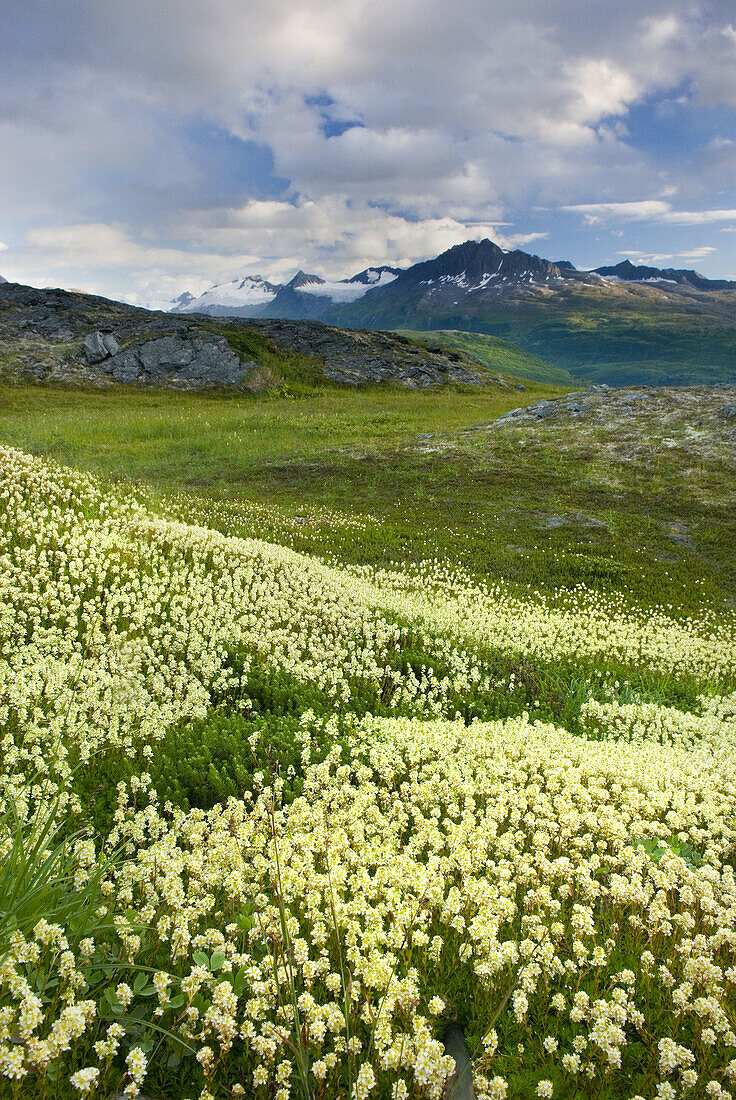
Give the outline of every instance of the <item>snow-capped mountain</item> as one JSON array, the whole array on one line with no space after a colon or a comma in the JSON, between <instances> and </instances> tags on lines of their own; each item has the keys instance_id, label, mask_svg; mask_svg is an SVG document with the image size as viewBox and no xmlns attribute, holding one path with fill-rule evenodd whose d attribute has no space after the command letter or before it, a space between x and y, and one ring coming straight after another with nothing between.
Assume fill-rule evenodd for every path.
<instances>
[{"instance_id":1,"label":"snow-capped mountain","mask_svg":"<svg viewBox=\"0 0 736 1100\"><path fill-rule=\"evenodd\" d=\"M362 297L370 290L387 285L401 273L401 269L383 266L364 270L348 279L338 280L325 280L320 276L299 270L287 284L273 284L256 274L215 285L197 297L185 293L168 306L170 312L204 313L222 316L286 316L307 317L316 316L333 305L353 302Z\"/></svg>"},{"instance_id":2,"label":"snow-capped mountain","mask_svg":"<svg viewBox=\"0 0 736 1100\"><path fill-rule=\"evenodd\" d=\"M467 242L453 247L434 259L416 264L402 274L402 283L431 287L454 287L468 293L508 281L517 283L528 282L544 282L568 275L549 261L519 250L511 251L503 249L487 238L479 242Z\"/></svg>"},{"instance_id":3,"label":"snow-capped mountain","mask_svg":"<svg viewBox=\"0 0 736 1100\"><path fill-rule=\"evenodd\" d=\"M169 312L202 312L217 315L249 316L257 314L276 297L280 287L269 282L258 275L238 278L213 286L197 297L187 293L179 297Z\"/></svg>"},{"instance_id":4,"label":"snow-capped mountain","mask_svg":"<svg viewBox=\"0 0 736 1100\"><path fill-rule=\"evenodd\" d=\"M365 269L347 280L348 283L361 283L373 287L387 284L403 273L403 269L386 265L376 267L372 267Z\"/></svg>"},{"instance_id":5,"label":"snow-capped mountain","mask_svg":"<svg viewBox=\"0 0 736 1100\"><path fill-rule=\"evenodd\" d=\"M289 282L278 286L255 274L215 285L197 297L184 295L169 307L172 312L203 313L222 316L309 318L330 318L334 312L358 302L370 294L371 300L394 283L398 292L428 294L444 301L486 288L500 290L510 285L529 284L567 277L571 271L583 278L571 265L560 268L546 260L520 251L507 251L487 239L455 246L434 259L403 269L386 265L367 268L351 277L339 280L327 280L318 275L299 270Z\"/></svg>"},{"instance_id":6,"label":"snow-capped mountain","mask_svg":"<svg viewBox=\"0 0 736 1100\"><path fill-rule=\"evenodd\" d=\"M328 298L334 303L354 301L366 294L369 289L386 285L394 280L400 272L400 269L384 267L375 269L367 269L349 279L334 281L329 281L315 275L308 275L300 270L286 287L308 294Z\"/></svg>"}]
</instances>

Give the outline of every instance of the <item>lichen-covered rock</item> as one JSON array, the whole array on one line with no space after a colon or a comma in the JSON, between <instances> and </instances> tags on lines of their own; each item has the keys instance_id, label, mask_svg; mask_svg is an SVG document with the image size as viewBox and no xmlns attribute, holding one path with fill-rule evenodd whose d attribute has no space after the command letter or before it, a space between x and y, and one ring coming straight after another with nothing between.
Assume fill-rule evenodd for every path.
<instances>
[{"instance_id":1,"label":"lichen-covered rock","mask_svg":"<svg viewBox=\"0 0 736 1100\"><path fill-rule=\"evenodd\" d=\"M176 335L165 336L132 345L103 362L100 367L118 382L125 384L161 384L187 386L233 385L238 383L257 365L252 361L243 361L229 346L224 337L211 334L202 334L192 338Z\"/></svg>"}]
</instances>

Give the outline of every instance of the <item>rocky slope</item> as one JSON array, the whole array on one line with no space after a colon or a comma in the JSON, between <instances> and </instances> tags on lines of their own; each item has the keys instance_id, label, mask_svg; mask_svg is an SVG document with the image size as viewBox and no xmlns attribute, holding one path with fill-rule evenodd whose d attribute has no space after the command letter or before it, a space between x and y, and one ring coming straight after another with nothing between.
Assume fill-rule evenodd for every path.
<instances>
[{"instance_id":1,"label":"rocky slope","mask_svg":"<svg viewBox=\"0 0 736 1100\"><path fill-rule=\"evenodd\" d=\"M183 388L230 386L259 389L288 380L290 370L309 368L311 378L351 385L381 382L400 384L413 388L449 384L495 384L508 388L511 384L462 351L425 344L385 332L349 331L319 323L272 320L253 321L153 312L92 296L60 290L41 290L4 282L0 287L0 377L6 381L75 382L98 384L162 385Z\"/></svg>"},{"instance_id":2,"label":"rocky slope","mask_svg":"<svg viewBox=\"0 0 736 1100\"><path fill-rule=\"evenodd\" d=\"M730 455L731 462L736 451L736 386L720 384L713 387L632 387L611 388L605 385L592 385L584 390L573 391L553 400L541 400L529 406L513 409L489 424L475 427L470 431L516 429L526 432L543 429L559 436L561 448L565 446L565 439L595 437L598 447L607 446L611 457L617 461L636 461L643 455L650 455L655 437L662 449L680 449L694 460Z\"/></svg>"}]
</instances>

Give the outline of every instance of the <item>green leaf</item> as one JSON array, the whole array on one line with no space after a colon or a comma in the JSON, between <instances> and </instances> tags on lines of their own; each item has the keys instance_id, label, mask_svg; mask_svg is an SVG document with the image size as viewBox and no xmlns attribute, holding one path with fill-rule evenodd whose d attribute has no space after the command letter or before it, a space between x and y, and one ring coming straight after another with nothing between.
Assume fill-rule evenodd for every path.
<instances>
[{"instance_id":1,"label":"green leaf","mask_svg":"<svg viewBox=\"0 0 736 1100\"><path fill-rule=\"evenodd\" d=\"M212 954L210 961L210 968L214 973L221 968L225 961L226 956L221 952L217 951Z\"/></svg>"},{"instance_id":2,"label":"green leaf","mask_svg":"<svg viewBox=\"0 0 736 1100\"><path fill-rule=\"evenodd\" d=\"M246 971L243 966L232 979L233 988L236 995L240 995L243 991L246 985Z\"/></svg>"},{"instance_id":3,"label":"green leaf","mask_svg":"<svg viewBox=\"0 0 736 1100\"><path fill-rule=\"evenodd\" d=\"M209 961L208 957L203 951L197 951L193 953L192 959L197 966L204 967L209 969Z\"/></svg>"}]
</instances>

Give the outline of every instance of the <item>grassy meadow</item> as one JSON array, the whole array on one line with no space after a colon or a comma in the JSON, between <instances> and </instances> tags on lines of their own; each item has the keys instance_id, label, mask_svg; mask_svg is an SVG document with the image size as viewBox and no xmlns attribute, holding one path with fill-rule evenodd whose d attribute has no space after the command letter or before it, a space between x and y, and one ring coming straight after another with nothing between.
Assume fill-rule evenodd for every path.
<instances>
[{"instance_id":1,"label":"grassy meadow","mask_svg":"<svg viewBox=\"0 0 736 1100\"><path fill-rule=\"evenodd\" d=\"M0 397L0 1097L18 1100L125 1097L155 1100L460 1100L446 1029L462 1028L477 1100L731 1098L736 1080L736 651L734 481L729 429L688 403L664 405L644 423L623 409L581 421L494 422L503 412L566 392L544 381L432 392L316 386L302 382L251 396L3 385Z\"/></svg>"},{"instance_id":2,"label":"grassy meadow","mask_svg":"<svg viewBox=\"0 0 736 1100\"><path fill-rule=\"evenodd\" d=\"M734 483L729 445L692 450L692 427L683 421L670 433L654 420L636 446L619 446L620 428L593 425L574 430L549 424L534 430L485 431L496 418L514 407L564 395L566 389L526 380L523 393L509 386L415 392L399 388L304 388L300 394L223 395L127 390L85 391L17 385L0 387L0 441L100 476L106 484L132 487L182 518L203 521L228 534L269 537L306 552L334 554L342 561L372 565L411 564L432 556L454 561L474 576L548 588L585 582L622 591L636 601L698 607L705 601L730 608L736 584Z\"/></svg>"}]
</instances>

